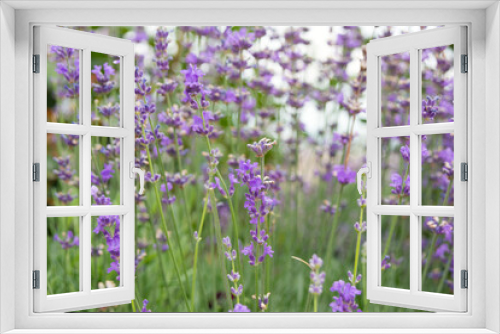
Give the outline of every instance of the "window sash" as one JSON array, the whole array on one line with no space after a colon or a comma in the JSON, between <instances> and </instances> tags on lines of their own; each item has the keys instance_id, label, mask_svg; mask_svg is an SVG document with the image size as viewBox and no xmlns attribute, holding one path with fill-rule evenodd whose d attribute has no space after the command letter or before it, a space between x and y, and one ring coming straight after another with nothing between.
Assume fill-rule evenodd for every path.
<instances>
[{"instance_id":1,"label":"window sash","mask_svg":"<svg viewBox=\"0 0 500 334\"><path fill-rule=\"evenodd\" d=\"M367 261L367 295L370 302L388 305L427 310L454 311L463 312L467 310L467 290L461 289L460 271L467 268L467 200L466 196L467 184L460 181L460 162L467 162L466 127L467 94L465 74L460 73L461 54L466 54L466 27L454 26L375 40L368 44L367 75L367 161L372 163L372 177L368 180L367 217L367 238L368 242ZM421 107L421 49L454 44L454 123L418 124ZM421 267L422 259L421 252L422 236L421 221L423 216L435 216L454 217L454 295L447 295L421 291L422 273ZM421 194L421 147L419 135L454 133L454 194L455 202L453 207L425 206L420 204ZM381 127L381 102L380 92L381 78L380 57L401 52L410 52L410 126ZM381 215L404 215L410 217L410 290L381 287ZM381 155L380 140L385 137L410 136L410 205L395 206L381 205Z\"/></svg>"},{"instance_id":2,"label":"window sash","mask_svg":"<svg viewBox=\"0 0 500 334\"><path fill-rule=\"evenodd\" d=\"M129 163L134 161L135 134L134 129L134 47L130 41L93 34L80 32L69 29L42 26L35 27L34 44L34 53L40 55L40 73L33 75L34 87L34 161L40 163L40 182L34 183L34 270L40 270L40 289L34 289L34 312L71 311L127 303L134 298L134 223L135 219L134 192L134 180L129 177ZM81 124L49 123L46 116L47 96L47 48L50 44L77 49L80 53L80 80L79 109ZM80 235L79 262L80 292L47 295L47 217L80 217ZM79 196L80 206L46 207L47 193L47 133L79 135L80 175ZM91 52L97 52L121 57L120 94L121 126L116 128L108 127L91 126ZM91 290L91 216L112 215L121 215L120 236L120 287L98 290ZM91 140L93 136L120 138L121 143L120 172L120 205L98 206L91 205Z\"/></svg>"}]
</instances>

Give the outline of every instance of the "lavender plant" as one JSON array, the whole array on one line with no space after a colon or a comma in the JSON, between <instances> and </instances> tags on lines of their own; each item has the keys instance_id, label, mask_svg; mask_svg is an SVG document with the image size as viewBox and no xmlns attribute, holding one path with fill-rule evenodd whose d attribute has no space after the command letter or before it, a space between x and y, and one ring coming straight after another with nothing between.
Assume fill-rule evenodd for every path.
<instances>
[{"instance_id":1,"label":"lavender plant","mask_svg":"<svg viewBox=\"0 0 500 334\"><path fill-rule=\"evenodd\" d=\"M405 311L404 309L374 307L366 299L366 205L366 192L360 198L354 185L356 172L365 162L366 44L369 40L422 29L418 27L183 27L81 27L77 29L131 39L137 46L135 77L135 165L146 170L146 194L136 196L136 299L129 305L108 307L93 311L122 312L274 312L312 311L316 312ZM54 46L49 49L47 120L53 122L80 123L79 99L80 71L78 50ZM422 123L453 121L453 47L443 46L422 51ZM422 217L422 274L424 291L453 293L453 218ZM47 135L48 205L79 205L79 153L81 141L78 135ZM78 290L78 218L51 218L48 233L48 284L53 294ZM422 200L424 205L453 205L453 134L422 136ZM120 119L120 62L115 56L92 53L92 126L118 126ZM99 216L92 219L92 287L99 288L118 286L120 270L120 216ZM385 127L409 124L409 55L404 53L382 58L382 122ZM120 140L96 137L92 138L92 205L111 205L120 203ZM409 204L409 140L405 136L382 140L382 203L396 205ZM384 218L382 263L384 285L399 287L409 278L409 227L404 217ZM299 274L291 257L308 260L309 276ZM62 281L58 272L76 272ZM323 284L331 285L330 293L323 292Z\"/></svg>"}]
</instances>

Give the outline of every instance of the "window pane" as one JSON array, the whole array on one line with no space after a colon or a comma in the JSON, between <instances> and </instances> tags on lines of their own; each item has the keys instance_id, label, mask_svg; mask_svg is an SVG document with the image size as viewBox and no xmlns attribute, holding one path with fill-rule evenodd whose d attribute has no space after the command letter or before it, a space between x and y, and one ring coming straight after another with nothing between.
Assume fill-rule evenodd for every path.
<instances>
[{"instance_id":1,"label":"window pane","mask_svg":"<svg viewBox=\"0 0 500 334\"><path fill-rule=\"evenodd\" d=\"M92 267L91 284L92 289L97 289L110 288L119 286L120 276L120 216L113 215L105 216L92 217L91 256Z\"/></svg>"},{"instance_id":2,"label":"window pane","mask_svg":"<svg viewBox=\"0 0 500 334\"><path fill-rule=\"evenodd\" d=\"M410 87L410 82L409 65L410 57L409 52L404 52L380 57L381 75L381 126L394 126L409 125Z\"/></svg>"},{"instance_id":3,"label":"window pane","mask_svg":"<svg viewBox=\"0 0 500 334\"><path fill-rule=\"evenodd\" d=\"M453 274L454 270L453 261L453 233L454 225L453 218L447 217L422 217L422 291L453 294Z\"/></svg>"},{"instance_id":4,"label":"window pane","mask_svg":"<svg viewBox=\"0 0 500 334\"><path fill-rule=\"evenodd\" d=\"M47 219L47 294L50 295L80 291L79 274L79 233L80 217L53 217Z\"/></svg>"},{"instance_id":5,"label":"window pane","mask_svg":"<svg viewBox=\"0 0 500 334\"><path fill-rule=\"evenodd\" d=\"M119 127L120 123L120 57L113 56L95 52L91 52L92 73L91 77L92 83L92 89L91 93L92 103L91 125Z\"/></svg>"},{"instance_id":6,"label":"window pane","mask_svg":"<svg viewBox=\"0 0 500 334\"><path fill-rule=\"evenodd\" d=\"M91 140L92 151L91 178L92 185L91 189L92 201L92 205L120 205L120 138L98 137L92 137Z\"/></svg>"},{"instance_id":7,"label":"window pane","mask_svg":"<svg viewBox=\"0 0 500 334\"><path fill-rule=\"evenodd\" d=\"M454 138L453 134L445 134L443 135L433 135L421 136L422 148L422 205L435 205L454 206L454 187L453 183L454 169Z\"/></svg>"},{"instance_id":8,"label":"window pane","mask_svg":"<svg viewBox=\"0 0 500 334\"><path fill-rule=\"evenodd\" d=\"M409 164L410 150L410 141L409 137L394 137L390 138L381 138L381 147L381 178L382 204L395 205L405 205L409 204L410 194L410 168Z\"/></svg>"},{"instance_id":9,"label":"window pane","mask_svg":"<svg viewBox=\"0 0 500 334\"><path fill-rule=\"evenodd\" d=\"M453 121L454 115L454 109L453 105L454 97L454 52L453 45L424 49L421 51L422 59L422 123L431 123L448 122Z\"/></svg>"},{"instance_id":10,"label":"window pane","mask_svg":"<svg viewBox=\"0 0 500 334\"><path fill-rule=\"evenodd\" d=\"M404 289L410 289L410 229L408 216L381 216L381 276L382 280L381 285L385 287L390 287Z\"/></svg>"},{"instance_id":11,"label":"window pane","mask_svg":"<svg viewBox=\"0 0 500 334\"><path fill-rule=\"evenodd\" d=\"M79 136L71 135L47 134L47 206L56 206L79 205L79 143L80 139Z\"/></svg>"},{"instance_id":12,"label":"window pane","mask_svg":"<svg viewBox=\"0 0 500 334\"><path fill-rule=\"evenodd\" d=\"M80 108L79 103L79 96L80 78L79 74L80 50L58 46L50 45L47 50L47 122L71 123L78 124L80 121L79 112Z\"/></svg>"}]
</instances>

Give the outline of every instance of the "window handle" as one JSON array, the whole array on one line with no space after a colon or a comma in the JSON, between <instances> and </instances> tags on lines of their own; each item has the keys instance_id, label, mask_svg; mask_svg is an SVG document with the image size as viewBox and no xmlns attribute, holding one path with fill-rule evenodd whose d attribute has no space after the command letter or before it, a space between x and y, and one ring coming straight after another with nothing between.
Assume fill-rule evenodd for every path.
<instances>
[{"instance_id":1,"label":"window handle","mask_svg":"<svg viewBox=\"0 0 500 334\"><path fill-rule=\"evenodd\" d=\"M366 167L361 167L357 173L357 188L360 195L362 195L362 175L365 174L367 175L367 178L371 178L371 162L367 162Z\"/></svg>"},{"instance_id":2,"label":"window handle","mask_svg":"<svg viewBox=\"0 0 500 334\"><path fill-rule=\"evenodd\" d=\"M142 169L135 167L135 161L134 163L133 161L129 163L129 175L131 179L134 179L135 178L135 174L139 174L140 186L139 194L142 195L144 194L144 182L145 173Z\"/></svg>"}]
</instances>

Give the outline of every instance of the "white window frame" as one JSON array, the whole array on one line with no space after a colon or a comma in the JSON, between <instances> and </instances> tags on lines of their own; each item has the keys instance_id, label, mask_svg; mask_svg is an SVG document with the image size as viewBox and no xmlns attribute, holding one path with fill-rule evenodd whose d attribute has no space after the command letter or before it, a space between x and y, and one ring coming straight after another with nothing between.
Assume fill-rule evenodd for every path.
<instances>
[{"instance_id":1,"label":"white window frame","mask_svg":"<svg viewBox=\"0 0 500 334\"><path fill-rule=\"evenodd\" d=\"M110 333L114 330L130 333L156 329L166 333L180 332L179 328L191 328L195 333L209 328L217 332L236 332L238 328L266 328L271 332L305 332L414 333L417 327L421 333L491 333L500 331L499 275L500 271L499 251L500 183L498 168L500 161L498 128L500 119L497 112L500 106L500 66L498 61L500 46L500 12L496 3L467 1L450 3L446 1L421 2L359 2L337 1L332 3L299 1L289 2L256 2L191 4L176 2L162 3L145 1L139 6L134 2L80 1L76 3L39 1L35 2L6 1L1 4L0 29L2 48L0 56L2 75L1 79L0 166L1 246L0 250L2 274L0 280L2 330L16 329L11 333L35 333L39 329L50 329L50 333L72 333L78 328L94 333ZM82 25L222 25L226 24L267 25L413 25L463 24L469 27L469 96L468 143L470 156L468 217L469 222L468 265L469 270L468 313L403 314L245 314L197 314L33 314L31 279L32 262L31 257L33 211L29 209L32 205L31 159L32 153L32 101L26 97L32 95L31 64L32 27L38 24ZM15 187L15 202L6 200ZM138 7L142 10L116 9L121 6ZM486 267L484 254L498 254L491 257ZM8 159L15 159L15 166L5 164ZM492 173L486 183L485 169ZM10 135L15 137L15 145L13 149ZM9 86L14 78L16 88ZM15 204L15 211L9 210L11 204ZM15 182L11 177L15 167ZM15 123L14 131L7 129ZM487 143L485 132L491 137ZM488 73L484 70L488 61ZM4 45L13 47L7 50Z\"/></svg>"},{"instance_id":2,"label":"white window frame","mask_svg":"<svg viewBox=\"0 0 500 334\"><path fill-rule=\"evenodd\" d=\"M467 104L467 73L461 73L461 55L467 55L466 27L458 25L374 40L367 45L367 164L372 168L367 184L367 245L367 299L375 303L420 309L463 312L467 309L466 301L467 291L461 287L461 270L467 270L466 234L467 222L467 182L461 181L461 163L467 163L466 128ZM422 92L422 55L421 50L446 45L454 45L454 122L426 124L422 122L421 110ZM455 247L453 247L454 271L453 278L454 294L433 293L422 291L422 219L422 217L454 217L453 237ZM422 204L422 160L420 135L448 134L454 133L454 206L431 206ZM381 286L382 272L381 268L382 230L382 216L405 216L409 218L410 241L409 258L404 261L410 261L410 274L409 289L401 289ZM381 82L383 74L380 57L408 52L410 56L409 67L410 92L409 125L399 126L383 126L381 120L382 109L381 92ZM410 205L382 205L381 186L381 138L402 137L410 137Z\"/></svg>"},{"instance_id":3,"label":"white window frame","mask_svg":"<svg viewBox=\"0 0 500 334\"><path fill-rule=\"evenodd\" d=\"M135 297L135 210L134 181L130 174L130 170L135 163L134 149L135 143L135 128L134 107L135 97L133 81L135 56L133 43L127 40L51 26L35 26L34 31L34 52L39 55L39 73L33 74L34 94L33 98L34 118L34 161L39 164L39 181L33 184L34 218L34 248L33 269L39 271L39 288L34 290L34 312L71 311L129 303ZM56 45L75 49L79 54L80 77L79 108L80 124L58 123L47 122L47 47ZM51 295L47 295L47 217L79 217L79 291ZM47 137L48 133L79 135L79 206L47 206L47 175ZM102 215L118 215L120 219L120 277L119 286L106 289L91 289L91 229L92 217ZM96 52L120 57L120 125L115 127L91 125L91 52ZM120 180L120 203L116 205L99 206L91 204L91 137L108 137L120 139L120 164L117 175Z\"/></svg>"}]
</instances>

